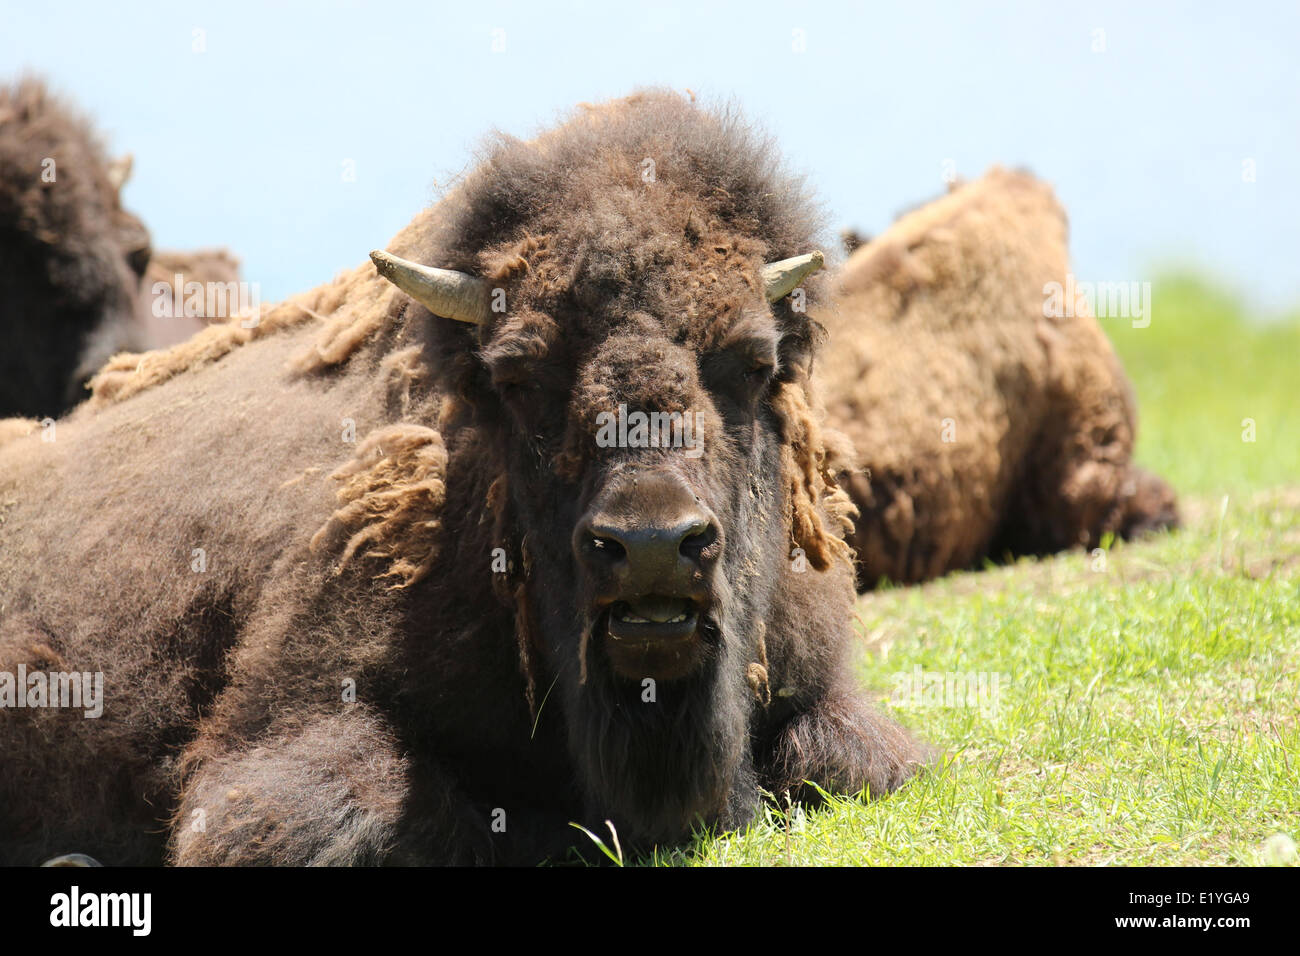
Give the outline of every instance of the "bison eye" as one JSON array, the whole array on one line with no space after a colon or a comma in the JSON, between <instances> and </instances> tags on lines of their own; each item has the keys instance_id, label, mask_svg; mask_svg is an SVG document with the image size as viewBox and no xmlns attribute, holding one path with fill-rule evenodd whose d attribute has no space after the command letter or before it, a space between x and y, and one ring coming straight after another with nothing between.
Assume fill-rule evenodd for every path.
<instances>
[{"instance_id":1,"label":"bison eye","mask_svg":"<svg viewBox=\"0 0 1300 956\"><path fill-rule=\"evenodd\" d=\"M497 357L488 364L488 370L493 388L504 397L510 394L523 394L534 390L537 386L537 377L531 363L525 362L515 356Z\"/></svg>"},{"instance_id":2,"label":"bison eye","mask_svg":"<svg viewBox=\"0 0 1300 956\"><path fill-rule=\"evenodd\" d=\"M507 380L494 383L497 394L505 403L518 409L529 410L534 408L538 401L540 389L533 383L523 380Z\"/></svg>"},{"instance_id":3,"label":"bison eye","mask_svg":"<svg viewBox=\"0 0 1300 956\"><path fill-rule=\"evenodd\" d=\"M530 386L522 382L514 381L504 381L495 383L496 390L502 397L511 398L522 396L530 390Z\"/></svg>"},{"instance_id":4,"label":"bison eye","mask_svg":"<svg viewBox=\"0 0 1300 956\"><path fill-rule=\"evenodd\" d=\"M775 367L772 363L761 362L751 366L746 372L746 377L750 384L756 387L760 388L767 385L771 380L775 372Z\"/></svg>"},{"instance_id":5,"label":"bison eye","mask_svg":"<svg viewBox=\"0 0 1300 956\"><path fill-rule=\"evenodd\" d=\"M743 374L743 386L741 390L746 404L752 406L766 394L775 374L775 366L768 363L757 363L747 367Z\"/></svg>"},{"instance_id":6,"label":"bison eye","mask_svg":"<svg viewBox=\"0 0 1300 956\"><path fill-rule=\"evenodd\" d=\"M775 365L766 356L728 350L706 356L701 363L702 378L707 388L715 395L729 400L728 404L743 412L751 412L770 386L776 371Z\"/></svg>"},{"instance_id":7,"label":"bison eye","mask_svg":"<svg viewBox=\"0 0 1300 956\"><path fill-rule=\"evenodd\" d=\"M147 245L130 250L127 254L126 258L129 266L138 277L143 276L147 268L151 258L151 248Z\"/></svg>"}]
</instances>

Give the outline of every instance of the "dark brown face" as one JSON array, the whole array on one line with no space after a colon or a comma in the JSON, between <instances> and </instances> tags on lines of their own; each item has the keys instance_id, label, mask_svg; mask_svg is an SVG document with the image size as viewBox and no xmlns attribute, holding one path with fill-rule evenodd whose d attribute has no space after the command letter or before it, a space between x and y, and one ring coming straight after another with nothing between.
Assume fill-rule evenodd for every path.
<instances>
[{"instance_id":1,"label":"dark brown face","mask_svg":"<svg viewBox=\"0 0 1300 956\"><path fill-rule=\"evenodd\" d=\"M718 497L705 447L719 421L714 402L698 378L695 354L660 337L614 336L585 367L569 427L585 452L586 490L581 499L584 506L572 532L571 544L588 613L595 621L594 638L616 672L628 678L678 679L701 664L712 630L718 562L726 546L725 520L714 510Z\"/></svg>"},{"instance_id":2,"label":"dark brown face","mask_svg":"<svg viewBox=\"0 0 1300 956\"><path fill-rule=\"evenodd\" d=\"M531 336L527 347L509 334L497 336L484 357L520 435L530 435L530 483L521 489L516 507L537 512L524 526L554 526L559 520L568 540L546 543L569 569L569 595L558 588L535 599L553 607L550 617L568 620L560 641L583 629L584 666L599 666L628 681L678 681L721 659L726 634L757 613L763 590L748 583L770 571L779 572L788 556L779 490L781 466L778 426L765 402L778 374L779 331L766 303L757 293L715 338L694 340L643 313L609 326L609 334L582 355L571 354L560 334ZM558 334L558 323L541 323Z\"/></svg>"},{"instance_id":3,"label":"dark brown face","mask_svg":"<svg viewBox=\"0 0 1300 956\"><path fill-rule=\"evenodd\" d=\"M97 321L82 333L77 364L66 382L65 401L69 407L86 398L88 382L111 356L122 351L138 351L150 347L140 325L140 313L144 310L143 279L152 254L150 236L142 221L134 215L118 207L110 211L112 226L103 248L107 260L105 270L111 277Z\"/></svg>"},{"instance_id":4,"label":"dark brown face","mask_svg":"<svg viewBox=\"0 0 1300 956\"><path fill-rule=\"evenodd\" d=\"M74 222L55 244L21 231L0 229L0 308L13 318L0 329L0 415L57 416L86 397L85 383L114 353L141 349L143 344L136 321L142 276L149 259L149 236L140 220L101 197L101 203L78 210Z\"/></svg>"},{"instance_id":5,"label":"dark brown face","mask_svg":"<svg viewBox=\"0 0 1300 956\"><path fill-rule=\"evenodd\" d=\"M773 593L799 559L792 553L792 539L815 543L814 568L826 568L825 541L809 490L817 485L818 438L808 430L806 378L814 336L806 315L804 282L824 261L816 249L775 258L769 243L753 235L754 220L729 207L724 218L695 192L607 181L590 170L600 189L577 189L568 204L547 198L559 222L529 222L522 235L476 253L476 274L418 263L384 250L371 253L378 272L437 315L467 323L441 345L491 445L503 458L499 480L509 496L493 507L498 535L523 571L495 588L517 612L516 627L528 661L533 644L572 700L624 700L638 683L668 681L682 688L745 684L763 657L762 632Z\"/></svg>"}]
</instances>

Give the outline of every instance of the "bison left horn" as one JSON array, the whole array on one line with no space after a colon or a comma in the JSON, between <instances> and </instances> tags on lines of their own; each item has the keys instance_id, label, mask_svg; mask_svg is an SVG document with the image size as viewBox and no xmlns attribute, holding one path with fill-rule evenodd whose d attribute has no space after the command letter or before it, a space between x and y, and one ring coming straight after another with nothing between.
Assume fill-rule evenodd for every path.
<instances>
[{"instance_id":1,"label":"bison left horn","mask_svg":"<svg viewBox=\"0 0 1300 956\"><path fill-rule=\"evenodd\" d=\"M788 295L810 275L823 267L825 258L819 250L807 254L765 264L760 271L767 300L773 304Z\"/></svg>"},{"instance_id":2,"label":"bison left horn","mask_svg":"<svg viewBox=\"0 0 1300 956\"><path fill-rule=\"evenodd\" d=\"M440 317L478 325L486 322L490 316L491 289L485 280L461 272L426 266L403 259L381 250L375 250L369 254L380 275Z\"/></svg>"}]
</instances>

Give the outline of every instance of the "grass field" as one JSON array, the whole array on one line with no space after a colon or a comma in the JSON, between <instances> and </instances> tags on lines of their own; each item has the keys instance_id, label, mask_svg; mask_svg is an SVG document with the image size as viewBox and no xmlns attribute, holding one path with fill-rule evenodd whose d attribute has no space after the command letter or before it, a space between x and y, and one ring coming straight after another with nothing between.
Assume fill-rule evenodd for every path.
<instances>
[{"instance_id":1,"label":"grass field","mask_svg":"<svg viewBox=\"0 0 1300 956\"><path fill-rule=\"evenodd\" d=\"M1136 384L1142 421L1137 457L1179 490L1186 528L1145 542L1115 545L1099 556L1079 552L946 578L924 587L881 591L859 599L860 675L886 709L946 754L935 769L886 801L835 799L818 811L775 812L745 832L698 839L692 847L645 861L674 864L1295 864L1300 814L1300 315L1267 325L1252 322L1230 299L1189 279L1169 278L1155 285L1151 326L1136 330L1124 319L1103 322ZM924 675L952 675L989 692L984 698L899 693L918 668Z\"/></svg>"}]
</instances>

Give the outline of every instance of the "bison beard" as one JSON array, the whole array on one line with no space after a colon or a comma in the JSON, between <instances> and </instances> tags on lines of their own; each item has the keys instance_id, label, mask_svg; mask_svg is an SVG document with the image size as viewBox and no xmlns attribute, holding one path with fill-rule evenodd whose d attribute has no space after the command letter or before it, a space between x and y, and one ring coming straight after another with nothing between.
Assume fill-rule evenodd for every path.
<instances>
[{"instance_id":1,"label":"bison beard","mask_svg":"<svg viewBox=\"0 0 1300 956\"><path fill-rule=\"evenodd\" d=\"M607 629L607 612L585 625L585 637L566 673L585 673L585 680L565 683L566 712L570 715L568 739L584 788L586 809L598 819L610 817L622 834L660 843L682 837L683 827L696 823L731 827L743 822L757 804L757 780L749 737L755 698L745 676L756 650L752 635L762 630L758 613L772 598L760 581L745 596L736 595L728 583L741 577L734 573L718 575L707 622L702 625L705 659L702 667L678 680L647 683L617 674L603 653L601 632ZM769 548L781 554L782 541L728 541L728 554L752 553L751 549ZM734 534L744 525L744 518L732 526Z\"/></svg>"},{"instance_id":2,"label":"bison beard","mask_svg":"<svg viewBox=\"0 0 1300 956\"><path fill-rule=\"evenodd\" d=\"M630 686L603 667L593 669L586 686L567 705L573 716L569 738L586 790L587 811L597 820L608 815L623 834L658 843L681 839L684 827L696 822L732 827L744 821L757 802L756 776L748 749L749 714L752 697L743 679L745 662L722 641L724 659L687 679L657 686L657 705L640 701L641 686ZM667 780L678 781L674 787L664 787Z\"/></svg>"},{"instance_id":3,"label":"bison beard","mask_svg":"<svg viewBox=\"0 0 1300 956\"><path fill-rule=\"evenodd\" d=\"M888 793L915 772L925 754L900 728L872 711L847 676L854 580L843 536L849 505L830 477L839 466L820 430L811 373L818 332L786 295L817 266L808 196L778 167L771 147L730 114L711 114L672 94L650 93L591 108L529 143L499 138L464 182L400 234L371 264L265 312L255 326L213 325L173 350L113 360L50 444L33 435L0 441L0 594L0 668L103 670L107 697L101 722L38 709L0 714L0 862L33 862L74 849L111 863L284 864L534 862L563 854L574 838L568 823L614 821L625 847L684 840L695 823L732 827L751 815L763 790L800 797L805 779L845 792ZM596 417L617 408L697 415L706 441L698 458L667 447L601 448ZM505 291L506 312L485 310L495 288ZM644 157L656 158L656 182L641 180Z\"/></svg>"}]
</instances>

